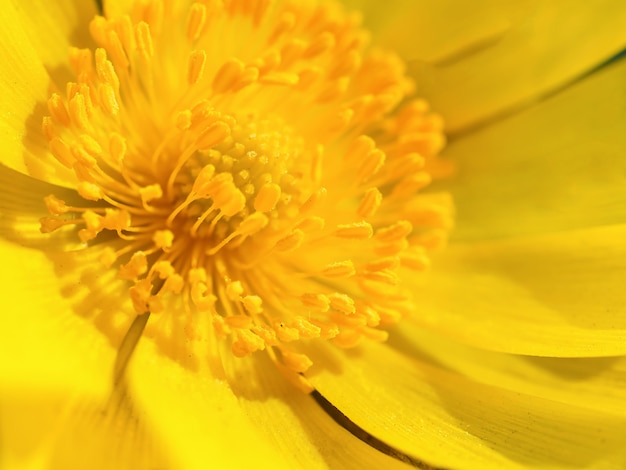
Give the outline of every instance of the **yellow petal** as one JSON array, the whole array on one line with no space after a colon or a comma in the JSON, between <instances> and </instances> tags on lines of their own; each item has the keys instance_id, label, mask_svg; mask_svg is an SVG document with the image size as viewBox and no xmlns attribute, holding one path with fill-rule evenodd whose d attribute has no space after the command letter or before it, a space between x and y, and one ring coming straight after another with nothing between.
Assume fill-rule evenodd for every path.
<instances>
[{"instance_id":1,"label":"yellow petal","mask_svg":"<svg viewBox=\"0 0 626 470\"><path fill-rule=\"evenodd\" d=\"M0 105L2 112L0 119L0 148L2 152L2 163L27 174L27 166L24 160L26 150L24 141L40 150L46 147L41 132L41 116L38 120L33 113L38 111L43 116L49 82L48 75L20 22L19 17L11 3L0 10L0 16L3 26L0 30L0 56L4 64L0 71L0 85L2 89L12 91L3 93L3 99Z\"/></svg>"},{"instance_id":2,"label":"yellow petal","mask_svg":"<svg viewBox=\"0 0 626 470\"><path fill-rule=\"evenodd\" d=\"M61 0L53 2L42 0L13 0L20 21L41 61L52 74L59 72L54 68L67 66L69 47L86 47L92 44L88 27L90 21L97 13L97 6L95 1L87 1L77 2L73 0Z\"/></svg>"},{"instance_id":3,"label":"yellow petal","mask_svg":"<svg viewBox=\"0 0 626 470\"><path fill-rule=\"evenodd\" d=\"M413 286L421 294L416 296L414 320L421 325L468 344L487 349L530 355L562 357L584 357L621 355L626 353L626 311L623 294L623 275L626 259L626 226L620 225L560 233L514 240L452 245L435 263L435 268Z\"/></svg>"},{"instance_id":4,"label":"yellow petal","mask_svg":"<svg viewBox=\"0 0 626 470\"><path fill-rule=\"evenodd\" d=\"M65 277L64 272L72 267L66 264L69 259L62 256L56 257L9 242L0 238L0 252L5 267L0 271L0 291L5 302L4 311L0 319L0 382L14 386L97 392L108 389L109 371L113 364L114 350L106 336L90 321L84 318L84 309L88 302L82 296L87 295L76 278Z\"/></svg>"},{"instance_id":5,"label":"yellow petal","mask_svg":"<svg viewBox=\"0 0 626 470\"><path fill-rule=\"evenodd\" d=\"M245 415L235 396L225 380L216 373L213 362L200 351L207 341L199 341L192 348L193 352L186 356L172 356L175 347L181 351L189 346L190 341L177 336L169 346L142 339L137 348L129 369L128 379L131 396L135 397L139 411L146 414L147 423L164 444L166 452L178 468L190 469L223 468L257 468L260 463L272 462L272 469L291 468L279 452L275 452L260 428L255 428Z\"/></svg>"},{"instance_id":6,"label":"yellow petal","mask_svg":"<svg viewBox=\"0 0 626 470\"><path fill-rule=\"evenodd\" d=\"M307 394L303 393L288 382L278 371L275 365L264 355L258 354L251 358L236 358L230 354L224 356L225 367L228 379L243 411L253 424L263 430L273 447L280 450L292 468L354 468L407 469L406 465L366 444L339 425Z\"/></svg>"},{"instance_id":7,"label":"yellow petal","mask_svg":"<svg viewBox=\"0 0 626 470\"><path fill-rule=\"evenodd\" d=\"M84 248L81 244L76 229L69 227L44 234L40 231L41 226L40 218L50 215L43 200L46 196L53 194L70 204L79 199L77 192L38 180L0 164L0 236L25 247L38 248L46 250L74 250Z\"/></svg>"},{"instance_id":8,"label":"yellow petal","mask_svg":"<svg viewBox=\"0 0 626 470\"><path fill-rule=\"evenodd\" d=\"M2 468L49 468L69 470L89 468L102 470L114 468L119 469L170 468L164 456L160 455L161 447L151 438L150 433L127 403L121 406L107 402L108 397L87 395L79 398L49 390L18 389L9 391L0 389L0 431L3 437L3 451L0 457Z\"/></svg>"},{"instance_id":9,"label":"yellow petal","mask_svg":"<svg viewBox=\"0 0 626 470\"><path fill-rule=\"evenodd\" d=\"M419 3L419 9L401 14L396 22L390 22L390 42L406 44L405 54L410 54L409 49L415 48L414 71L420 85L420 92L446 120L450 132L455 133L528 103L570 82L619 52L626 46L626 6L621 0L604 0L592 3L585 2L565 3L558 1L491 2L433 1ZM434 17L429 14L429 7L436 12Z\"/></svg>"},{"instance_id":10,"label":"yellow petal","mask_svg":"<svg viewBox=\"0 0 626 470\"><path fill-rule=\"evenodd\" d=\"M155 449L144 449L151 441L135 418L129 417L127 408L116 410L109 405L116 340L109 333L116 318L99 296L111 297L111 293L104 289L102 294L85 289L82 285L91 283L84 269L76 269L74 256L84 256L89 253L63 254L45 253L8 242L3 237L0 241L0 252L5 267L0 274L0 291L5 302L3 313L0 317L0 432L3 437L0 461L2 468L84 468L85 462L92 462L89 467L104 468L132 468L154 457Z\"/></svg>"},{"instance_id":11,"label":"yellow petal","mask_svg":"<svg viewBox=\"0 0 626 470\"><path fill-rule=\"evenodd\" d=\"M626 113L626 96L623 91L626 83L626 63L622 61L597 73L558 95L516 116L491 125L481 131L452 143L446 152L458 165L459 175L452 188L458 208L456 239L479 239L533 233L544 233L559 230L622 222L626 220Z\"/></svg>"},{"instance_id":12,"label":"yellow petal","mask_svg":"<svg viewBox=\"0 0 626 470\"><path fill-rule=\"evenodd\" d=\"M65 66L69 44L83 36L87 26L87 18L96 5L91 2L74 2L70 0L59 2L30 1L4 5L0 12L0 55L3 65L0 71L0 87L5 90L0 107L0 146L2 163L21 172L52 182L68 181L69 171L60 170L47 150L47 144L41 130L42 117L47 113L46 104L54 77L58 86L69 76Z\"/></svg>"},{"instance_id":13,"label":"yellow petal","mask_svg":"<svg viewBox=\"0 0 626 470\"><path fill-rule=\"evenodd\" d=\"M373 31L375 43L398 51L404 58L429 63L443 62L474 49L487 46L508 31L528 14L533 2L527 0L513 3L486 1L468 3L457 0L395 0L391 3L384 4L376 0L344 0L347 6L362 12L364 24Z\"/></svg>"},{"instance_id":14,"label":"yellow petal","mask_svg":"<svg viewBox=\"0 0 626 470\"><path fill-rule=\"evenodd\" d=\"M477 382L580 407L593 409L622 416L626 415L626 357L580 358L553 358L524 356L498 353L464 345L439 335L421 327L408 319L396 327L390 334L388 344L405 354L433 365L437 364L471 379Z\"/></svg>"},{"instance_id":15,"label":"yellow petal","mask_svg":"<svg viewBox=\"0 0 626 470\"><path fill-rule=\"evenodd\" d=\"M392 446L432 464L448 468L480 469L563 468L622 468L626 463L623 441L626 422L601 413L475 383L459 375L406 357L383 344L369 344L349 355L328 347L311 358L320 366L306 374L323 396L364 429Z\"/></svg>"}]
</instances>

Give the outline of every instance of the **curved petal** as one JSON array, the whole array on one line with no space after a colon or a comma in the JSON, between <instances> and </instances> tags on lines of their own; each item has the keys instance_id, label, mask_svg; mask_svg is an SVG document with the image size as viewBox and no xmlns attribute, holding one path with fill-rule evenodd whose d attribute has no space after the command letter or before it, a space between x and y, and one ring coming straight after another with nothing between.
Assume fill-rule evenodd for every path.
<instances>
[{"instance_id":1,"label":"curved petal","mask_svg":"<svg viewBox=\"0 0 626 470\"><path fill-rule=\"evenodd\" d=\"M384 344L369 343L364 347L348 355L329 347L312 354L319 364L335 363L335 369L315 368L307 375L318 390L351 419L366 430L394 447L423 459L428 463L448 468L479 469L562 468L621 468L626 462L622 436L626 430L626 421L605 414L476 383L463 377L406 357Z\"/></svg>"},{"instance_id":2,"label":"curved petal","mask_svg":"<svg viewBox=\"0 0 626 470\"><path fill-rule=\"evenodd\" d=\"M0 355L3 359L0 363L0 384L27 387L100 393L108 388L110 373L106 372L113 366L114 348L92 323L77 313L77 291L81 291L80 279L62 279L59 273L65 269L66 258L58 258L56 264L44 253L23 247L0 238L0 251L5 268L0 271L0 291L5 302L4 312L0 317Z\"/></svg>"},{"instance_id":3,"label":"curved petal","mask_svg":"<svg viewBox=\"0 0 626 470\"><path fill-rule=\"evenodd\" d=\"M553 358L513 355L488 351L452 341L423 328L408 319L392 330L387 344L404 354L434 365L456 372L476 382L572 405L622 416L626 416L626 357L580 358Z\"/></svg>"},{"instance_id":4,"label":"curved petal","mask_svg":"<svg viewBox=\"0 0 626 470\"><path fill-rule=\"evenodd\" d=\"M278 469L292 468L283 455L272 447L262 429L256 428L246 416L226 381L212 369L210 360L199 360L208 356L201 351L206 347L206 341L196 341L193 346L180 344L176 347L191 347L190 356L173 359L167 356L151 341L141 340L137 348L129 369L128 379L131 396L135 398L138 409L147 415L148 423L162 442L177 468L193 469L220 468L256 468L260 462L272 462L272 467Z\"/></svg>"},{"instance_id":5,"label":"curved petal","mask_svg":"<svg viewBox=\"0 0 626 470\"><path fill-rule=\"evenodd\" d=\"M110 338L103 334L103 326L82 314L89 306L90 292L85 292L81 284L86 280L74 267L71 253L57 256L26 248L0 237L0 251L5 267L0 273L0 291L5 302L3 313L0 317L0 432L2 438L1 467L10 468L84 468L85 461L98 468L136 468L154 458L158 463L162 461L147 432L125 408L114 406L109 402L115 349ZM107 315L109 322L115 319Z\"/></svg>"},{"instance_id":6,"label":"curved petal","mask_svg":"<svg viewBox=\"0 0 626 470\"><path fill-rule=\"evenodd\" d=\"M93 44L89 32L89 23L97 13L97 1L88 1L62 0L51 2L44 0L12 0L23 28L41 61L53 75L61 68L67 68L68 56L70 47L86 47Z\"/></svg>"},{"instance_id":7,"label":"curved petal","mask_svg":"<svg viewBox=\"0 0 626 470\"><path fill-rule=\"evenodd\" d=\"M0 164L0 236L25 247L36 248L47 250L77 250L85 247L78 236L76 227L69 226L58 229L51 233L41 233L41 218L50 215L43 199L47 196L53 194L71 205L75 203L80 204L80 198L75 191L38 180Z\"/></svg>"},{"instance_id":8,"label":"curved petal","mask_svg":"<svg viewBox=\"0 0 626 470\"><path fill-rule=\"evenodd\" d=\"M476 133L452 143L446 154L458 164L459 175L451 188L458 206L456 239L465 240L538 233L624 222L626 218L626 97L623 90L626 85L626 61L622 60L556 96L514 117L494 124Z\"/></svg>"},{"instance_id":9,"label":"curved petal","mask_svg":"<svg viewBox=\"0 0 626 470\"><path fill-rule=\"evenodd\" d=\"M107 402L108 397L84 396L77 398L47 390L20 389L10 391L0 390L0 432L3 437L3 451L0 457L1 468L60 468L69 470L85 468L88 462L89 468L101 470L112 469L172 468L160 452L161 448L152 438L140 419L127 407Z\"/></svg>"},{"instance_id":10,"label":"curved petal","mask_svg":"<svg viewBox=\"0 0 626 470\"><path fill-rule=\"evenodd\" d=\"M494 1L468 2L454 0L444 1L417 1L388 23L388 28L380 34L387 43L401 44L405 56L417 59L413 64L413 71L420 85L419 91L445 119L450 132L456 133L529 103L571 82L621 51L626 45L626 6L619 0L604 0L592 3L580 2L565 4L557 0L547 1L498 2Z\"/></svg>"},{"instance_id":11,"label":"curved petal","mask_svg":"<svg viewBox=\"0 0 626 470\"><path fill-rule=\"evenodd\" d=\"M64 66L70 42L76 41L80 25L87 27L87 16L94 6L91 2L80 2L81 7L76 7L77 2L67 1L59 2L22 2L16 5L11 1L0 10L0 57L4 65L0 71L0 87L11 92L4 93L0 109L0 138L2 154L1 161L11 168L50 182L67 182L69 173L66 169L61 170L47 150L47 143L41 130L42 117L47 114L46 103L54 82L59 86L69 77ZM53 35L53 42L48 34Z\"/></svg>"},{"instance_id":12,"label":"curved petal","mask_svg":"<svg viewBox=\"0 0 626 470\"><path fill-rule=\"evenodd\" d=\"M626 225L589 229L514 240L452 245L436 262L436 268L414 282L414 289L421 294L416 296L414 322L457 340L482 348L517 354L560 357L580 357L626 355L626 311L623 294L623 273L626 266Z\"/></svg>"},{"instance_id":13,"label":"curved petal","mask_svg":"<svg viewBox=\"0 0 626 470\"><path fill-rule=\"evenodd\" d=\"M48 96L49 77L36 51L28 38L28 32L24 30L18 14L11 3L0 10L0 56L4 64L0 71L0 86L5 90L11 90L10 94L4 92L1 106L2 112L0 116L0 138L3 164L27 174L28 169L24 159L24 141L28 138L30 146L42 150L46 145L41 134L41 116L38 120L32 116L37 112L43 117L44 106Z\"/></svg>"},{"instance_id":14,"label":"curved petal","mask_svg":"<svg viewBox=\"0 0 626 470\"><path fill-rule=\"evenodd\" d=\"M263 432L269 436L274 447L283 451L292 468L322 468L361 469L365 468L408 469L406 465L369 446L341 427L308 395L297 389L281 375L275 365L265 355L257 355L251 358L238 359L228 352L224 359L227 376L244 412L256 426L266 429Z\"/></svg>"}]
</instances>

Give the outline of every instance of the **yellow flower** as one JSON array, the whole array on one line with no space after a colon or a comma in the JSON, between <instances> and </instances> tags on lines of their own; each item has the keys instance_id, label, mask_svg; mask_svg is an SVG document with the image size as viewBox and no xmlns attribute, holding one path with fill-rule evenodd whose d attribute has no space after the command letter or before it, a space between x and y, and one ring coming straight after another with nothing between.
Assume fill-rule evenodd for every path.
<instances>
[{"instance_id":1,"label":"yellow flower","mask_svg":"<svg viewBox=\"0 0 626 470\"><path fill-rule=\"evenodd\" d=\"M622 204L626 67L620 60L588 75L584 75L626 46L626 9L616 0L599 5L522 2L514 6L465 2L345 2L362 10L380 45L396 45L417 81L418 90L445 119L450 143L442 160L442 122L414 92L414 86L397 56L369 46L357 18L331 2L241 0L106 2L104 18L88 2L12 2L0 12L2 107L1 229L3 313L0 317L0 464L7 468L410 468L621 468L625 467L626 327L621 289L624 227ZM438 254L453 223L448 188L458 209L451 245Z\"/></svg>"}]
</instances>

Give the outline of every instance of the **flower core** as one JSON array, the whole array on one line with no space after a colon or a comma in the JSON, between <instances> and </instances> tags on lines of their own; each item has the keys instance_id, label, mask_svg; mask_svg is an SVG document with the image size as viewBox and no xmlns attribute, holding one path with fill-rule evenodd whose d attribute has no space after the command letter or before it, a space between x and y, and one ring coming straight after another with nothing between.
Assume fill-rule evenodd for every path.
<instances>
[{"instance_id":1,"label":"flower core","mask_svg":"<svg viewBox=\"0 0 626 470\"><path fill-rule=\"evenodd\" d=\"M43 129L55 159L71 171L77 199L63 201L51 194L45 201L52 216L41 219L42 232L75 228L83 244L102 251L100 260L129 282L129 295L137 314L171 312L186 318L192 330L195 317L207 315L216 335L230 339L234 355L242 356L265 349L282 369L296 375L310 367L310 361L299 349L297 340L328 339L341 347L352 347L362 339L385 340L386 332L379 327L395 322L411 310L411 296L401 280L429 266L428 251L442 244L451 225L451 202L446 194L420 192L438 174L436 155L444 144L441 119L421 100L409 99L414 84L404 75L404 65L395 55L366 47L368 38L356 15L349 15L333 2L210 0L193 2L142 1L127 12L93 19L89 27L97 48L72 50L69 59L77 80L50 97Z\"/></svg>"}]
</instances>

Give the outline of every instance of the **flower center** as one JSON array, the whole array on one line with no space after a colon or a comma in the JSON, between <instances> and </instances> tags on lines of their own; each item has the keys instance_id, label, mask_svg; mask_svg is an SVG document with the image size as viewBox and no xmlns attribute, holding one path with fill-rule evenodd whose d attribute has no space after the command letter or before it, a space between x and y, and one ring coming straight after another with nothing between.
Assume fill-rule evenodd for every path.
<instances>
[{"instance_id":1,"label":"flower center","mask_svg":"<svg viewBox=\"0 0 626 470\"><path fill-rule=\"evenodd\" d=\"M403 281L429 265L428 252L442 244L451 225L451 202L446 194L421 192L441 170L436 157L444 142L441 118L429 112L425 101L408 99L414 84L404 76L404 64L392 54L366 48L367 37L356 17L345 14L334 2L197 1L188 6L156 1L139 2L126 14L110 18L96 17L89 26L97 49L72 49L69 58L77 79L50 97L43 127L52 155L71 172L77 195L74 201L63 201L52 195L45 198L51 216L41 219L41 231L75 230L84 244L102 252L100 260L129 282L129 296L137 314L171 312L188 317L191 326L199 316L208 316L215 334L231 340L233 353L239 357L265 349L280 367L295 376L311 365L295 340L329 339L342 348L353 346L362 339L385 340L384 328L410 312L412 294Z\"/></svg>"}]
</instances>

